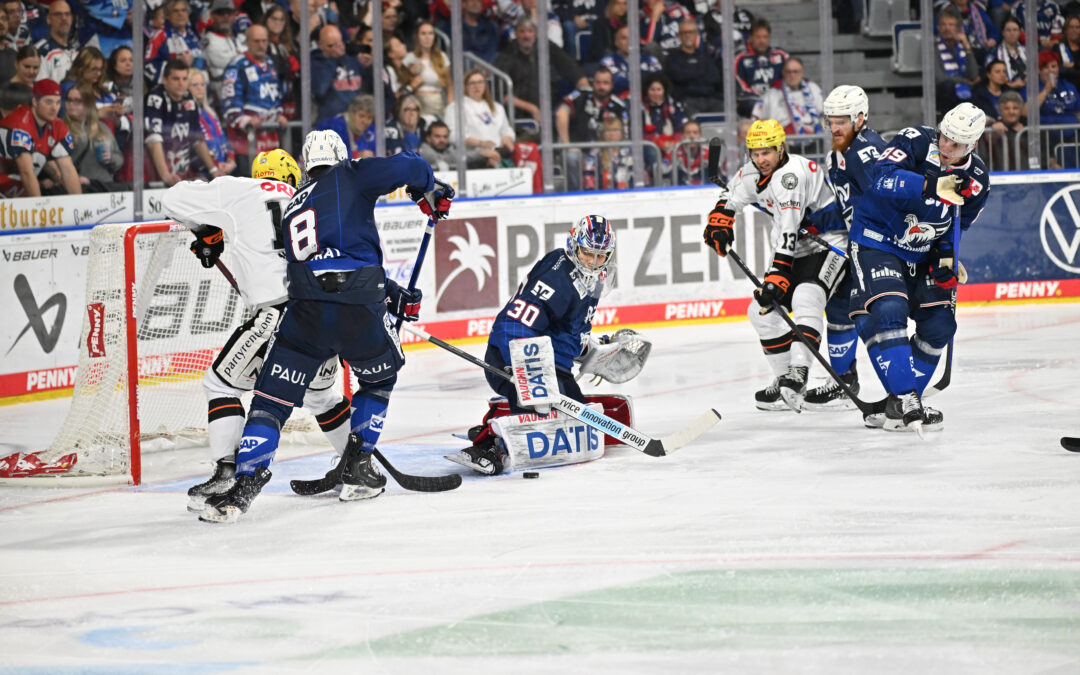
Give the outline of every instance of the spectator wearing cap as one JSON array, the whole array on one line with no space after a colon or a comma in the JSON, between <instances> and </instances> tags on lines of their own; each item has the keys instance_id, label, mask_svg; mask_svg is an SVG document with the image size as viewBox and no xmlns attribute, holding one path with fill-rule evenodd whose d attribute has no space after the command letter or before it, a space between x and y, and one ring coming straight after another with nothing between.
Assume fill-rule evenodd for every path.
<instances>
[{"instance_id":1,"label":"spectator wearing cap","mask_svg":"<svg viewBox=\"0 0 1080 675\"><path fill-rule=\"evenodd\" d=\"M37 80L50 79L59 82L63 81L77 54L79 47L78 42L71 37L73 17L70 5L63 0L55 0L49 7L46 21L49 28L48 35L36 42L35 46L42 59L41 67L37 76Z\"/></svg>"},{"instance_id":2,"label":"spectator wearing cap","mask_svg":"<svg viewBox=\"0 0 1080 675\"><path fill-rule=\"evenodd\" d=\"M789 57L783 67L781 81L774 84L755 105L752 115L754 120L773 119L783 126L787 134L817 134L823 132L823 95L819 85L804 77L804 65L799 57Z\"/></svg>"},{"instance_id":3,"label":"spectator wearing cap","mask_svg":"<svg viewBox=\"0 0 1080 675\"><path fill-rule=\"evenodd\" d=\"M162 82L165 65L172 60L180 60L185 66L206 69L204 54L197 35L190 25L190 7L187 0L167 0L165 6L165 25L148 39L145 55L145 73L147 78L156 83Z\"/></svg>"},{"instance_id":4,"label":"spectator wearing cap","mask_svg":"<svg viewBox=\"0 0 1080 675\"><path fill-rule=\"evenodd\" d=\"M236 11L232 0L214 0L210 9L210 24L203 35L201 43L211 81L210 89L219 99L221 94L221 83L225 70L229 64L246 50L246 36L235 32L233 28Z\"/></svg>"},{"instance_id":5,"label":"spectator wearing cap","mask_svg":"<svg viewBox=\"0 0 1080 675\"><path fill-rule=\"evenodd\" d=\"M221 97L229 142L237 154L237 160L240 166L248 166L250 161L257 152L279 148L278 130L261 128L270 125L275 125L283 129L289 120L284 116L280 82L268 55L268 34L265 27L255 24L248 28L246 40L246 52L237 58L226 68L221 89ZM256 148L249 148L249 131L255 127Z\"/></svg>"},{"instance_id":6,"label":"spectator wearing cap","mask_svg":"<svg viewBox=\"0 0 1080 675\"><path fill-rule=\"evenodd\" d=\"M58 83L50 79L42 79L35 83L30 104L19 106L0 122L0 144L2 151L0 182L0 193L7 197L40 196L45 193L81 194L80 182L71 158L73 143L66 124L58 118L61 104L61 89Z\"/></svg>"},{"instance_id":7,"label":"spectator wearing cap","mask_svg":"<svg viewBox=\"0 0 1080 675\"><path fill-rule=\"evenodd\" d=\"M773 84L781 80L783 64L788 58L788 54L782 50L771 46L771 26L767 20L759 18L753 21L751 25L750 37L747 43L747 50L736 57L734 67L737 89L737 112L740 117L749 117L755 104Z\"/></svg>"},{"instance_id":8,"label":"spectator wearing cap","mask_svg":"<svg viewBox=\"0 0 1080 675\"><path fill-rule=\"evenodd\" d=\"M613 93L621 98L625 99L629 98L630 76L629 47L629 29L626 25L615 30L615 50L607 54L600 60L600 65L610 71L614 76L614 86ZM659 60L654 56L643 49L640 53L640 69L642 78L663 71Z\"/></svg>"},{"instance_id":9,"label":"spectator wearing cap","mask_svg":"<svg viewBox=\"0 0 1080 675\"><path fill-rule=\"evenodd\" d=\"M978 82L978 66L962 27L962 19L958 10L952 5L947 5L938 12L937 19L938 35L935 42L937 54L935 76L937 95L937 106L939 111L946 111L965 101L969 101L972 96L972 87Z\"/></svg>"},{"instance_id":10,"label":"spectator wearing cap","mask_svg":"<svg viewBox=\"0 0 1080 675\"><path fill-rule=\"evenodd\" d=\"M714 59L708 54L700 37L696 21L687 18L679 26L680 47L669 52L664 63L663 72L672 84L672 93L675 98L683 103L690 115L702 112L715 112L723 110L723 104L721 92L721 75Z\"/></svg>"},{"instance_id":11,"label":"spectator wearing cap","mask_svg":"<svg viewBox=\"0 0 1080 675\"><path fill-rule=\"evenodd\" d=\"M200 123L197 105L189 90L189 68L181 59L175 59L166 63L161 84L153 88L147 96L145 106L146 145L150 161L158 179L171 186L185 179L194 177L193 152L209 170L211 176L219 176L220 170L207 147Z\"/></svg>"}]
</instances>

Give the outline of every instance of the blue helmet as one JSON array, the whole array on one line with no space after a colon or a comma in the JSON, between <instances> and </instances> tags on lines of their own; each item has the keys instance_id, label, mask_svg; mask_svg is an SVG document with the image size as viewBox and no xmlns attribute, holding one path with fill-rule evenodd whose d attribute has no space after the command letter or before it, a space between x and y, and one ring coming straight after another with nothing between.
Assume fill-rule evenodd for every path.
<instances>
[{"instance_id":1,"label":"blue helmet","mask_svg":"<svg viewBox=\"0 0 1080 675\"><path fill-rule=\"evenodd\" d=\"M567 239L565 250L568 256L574 263L586 280L594 281L604 274L612 258L615 248L615 233L606 217L598 215L588 215L581 218L577 225L572 228ZM579 251L601 255L605 256L602 262L591 268L586 267L578 258Z\"/></svg>"}]
</instances>

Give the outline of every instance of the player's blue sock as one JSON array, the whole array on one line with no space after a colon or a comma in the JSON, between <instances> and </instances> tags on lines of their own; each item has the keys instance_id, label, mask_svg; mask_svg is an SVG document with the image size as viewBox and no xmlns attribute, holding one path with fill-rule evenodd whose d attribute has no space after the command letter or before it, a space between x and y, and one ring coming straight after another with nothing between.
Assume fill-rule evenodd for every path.
<instances>
[{"instance_id":1,"label":"player's blue sock","mask_svg":"<svg viewBox=\"0 0 1080 675\"><path fill-rule=\"evenodd\" d=\"M280 441L280 432L278 428L262 422L249 422L245 427L238 451L236 475L253 475L258 468L268 467L272 461Z\"/></svg>"},{"instance_id":2,"label":"player's blue sock","mask_svg":"<svg viewBox=\"0 0 1080 675\"><path fill-rule=\"evenodd\" d=\"M910 346L905 341L904 343L881 347L878 355L874 356L875 367L883 377L884 383L887 391L893 394L906 393L916 389L916 380Z\"/></svg>"},{"instance_id":3,"label":"player's blue sock","mask_svg":"<svg viewBox=\"0 0 1080 675\"><path fill-rule=\"evenodd\" d=\"M388 408L388 401L384 398L371 398L361 395L355 395L352 400L352 432L362 438L362 448L370 453L376 448L382 431L386 413Z\"/></svg>"},{"instance_id":4,"label":"player's blue sock","mask_svg":"<svg viewBox=\"0 0 1080 675\"><path fill-rule=\"evenodd\" d=\"M848 372L855 360L858 340L857 333L853 325L845 329L840 330L834 329L833 324L829 324L827 336L830 364L837 373L842 375Z\"/></svg>"},{"instance_id":5,"label":"player's blue sock","mask_svg":"<svg viewBox=\"0 0 1080 675\"><path fill-rule=\"evenodd\" d=\"M932 376L938 364L943 350L934 348L923 341L916 336L912 336L911 341L912 361L916 382L916 386L920 396L929 384Z\"/></svg>"}]
</instances>

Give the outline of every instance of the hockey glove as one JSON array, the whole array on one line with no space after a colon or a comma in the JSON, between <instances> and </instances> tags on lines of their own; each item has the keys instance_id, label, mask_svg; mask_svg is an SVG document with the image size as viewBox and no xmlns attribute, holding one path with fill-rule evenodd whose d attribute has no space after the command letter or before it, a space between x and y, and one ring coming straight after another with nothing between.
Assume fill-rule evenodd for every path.
<instances>
[{"instance_id":1,"label":"hockey glove","mask_svg":"<svg viewBox=\"0 0 1080 675\"><path fill-rule=\"evenodd\" d=\"M223 231L216 227L209 226L196 235L196 240L191 243L190 249L200 261L203 267L208 269L215 266L224 250Z\"/></svg>"},{"instance_id":2,"label":"hockey glove","mask_svg":"<svg viewBox=\"0 0 1080 675\"><path fill-rule=\"evenodd\" d=\"M928 259L930 263L929 272L936 284L942 288L951 290L957 286L958 280L955 270L955 262L954 251L952 242L944 239L938 241L936 245L931 251Z\"/></svg>"},{"instance_id":3,"label":"hockey glove","mask_svg":"<svg viewBox=\"0 0 1080 675\"><path fill-rule=\"evenodd\" d=\"M708 223L704 232L704 240L707 245L715 250L721 257L725 257L734 242L734 233L733 228L735 216L735 212L727 207L726 200L720 200L709 214Z\"/></svg>"},{"instance_id":4,"label":"hockey glove","mask_svg":"<svg viewBox=\"0 0 1080 675\"><path fill-rule=\"evenodd\" d=\"M386 296L387 311L394 317L410 322L418 320L421 306L422 292L419 288L410 290L401 286L388 278L386 284Z\"/></svg>"},{"instance_id":5,"label":"hockey glove","mask_svg":"<svg viewBox=\"0 0 1080 675\"><path fill-rule=\"evenodd\" d=\"M924 197L935 199L952 206L963 205L965 201L965 197L969 197L973 195L972 179L961 172L944 174L936 178L928 177L924 186Z\"/></svg>"},{"instance_id":6,"label":"hockey glove","mask_svg":"<svg viewBox=\"0 0 1080 675\"><path fill-rule=\"evenodd\" d=\"M762 316L773 310L773 302L782 303L791 285L790 273L774 268L765 278L760 288L754 291L754 296L761 307L759 312Z\"/></svg>"},{"instance_id":7,"label":"hockey glove","mask_svg":"<svg viewBox=\"0 0 1080 675\"><path fill-rule=\"evenodd\" d=\"M451 202L455 195L453 188L449 185L436 179L434 188L426 193L414 188L409 188L407 192L409 196L419 207L424 214L429 218L436 221L446 218L451 206Z\"/></svg>"}]
</instances>

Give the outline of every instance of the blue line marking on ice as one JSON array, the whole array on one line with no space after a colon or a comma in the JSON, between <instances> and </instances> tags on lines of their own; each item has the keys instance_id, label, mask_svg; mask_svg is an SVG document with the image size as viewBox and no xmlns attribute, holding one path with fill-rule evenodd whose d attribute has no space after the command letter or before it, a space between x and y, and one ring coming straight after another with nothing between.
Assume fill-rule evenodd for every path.
<instances>
[{"instance_id":1,"label":"blue line marking on ice","mask_svg":"<svg viewBox=\"0 0 1080 675\"><path fill-rule=\"evenodd\" d=\"M135 650L153 650L170 649L197 644L201 640L158 640L143 634L157 629L153 626L114 626L86 632L79 636L78 641L95 646Z\"/></svg>"}]
</instances>

